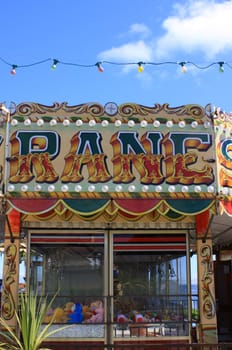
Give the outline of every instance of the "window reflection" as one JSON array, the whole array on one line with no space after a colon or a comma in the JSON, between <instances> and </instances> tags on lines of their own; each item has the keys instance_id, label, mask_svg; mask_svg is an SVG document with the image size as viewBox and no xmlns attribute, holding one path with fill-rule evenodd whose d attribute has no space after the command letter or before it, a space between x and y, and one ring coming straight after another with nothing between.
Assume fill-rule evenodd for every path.
<instances>
[{"instance_id":1,"label":"window reflection","mask_svg":"<svg viewBox=\"0 0 232 350\"><path fill-rule=\"evenodd\" d=\"M68 296L83 295L102 295L103 291L103 274L104 258L103 245L75 245L67 246L54 245L48 246L33 247L32 262L32 266L31 271L34 290L38 284L41 285L42 283L43 293L48 294L53 294L59 291L59 294Z\"/></svg>"}]
</instances>

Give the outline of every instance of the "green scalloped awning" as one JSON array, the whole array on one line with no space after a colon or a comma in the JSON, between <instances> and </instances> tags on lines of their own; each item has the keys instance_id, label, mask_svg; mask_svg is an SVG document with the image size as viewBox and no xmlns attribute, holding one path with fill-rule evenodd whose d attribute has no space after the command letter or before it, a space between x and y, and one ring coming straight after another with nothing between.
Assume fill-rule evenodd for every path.
<instances>
[{"instance_id":1,"label":"green scalloped awning","mask_svg":"<svg viewBox=\"0 0 232 350\"><path fill-rule=\"evenodd\" d=\"M198 214L205 210L210 208L212 205L212 200L207 199L201 200L197 199L175 200L169 199L171 200L166 200L167 204L175 211L181 214L186 214L193 215Z\"/></svg>"},{"instance_id":2,"label":"green scalloped awning","mask_svg":"<svg viewBox=\"0 0 232 350\"><path fill-rule=\"evenodd\" d=\"M70 199L66 199L62 201L66 204L65 205L69 207L72 211L77 212L81 214L88 214L90 215L104 209L108 204L109 203L109 199L74 199L76 200Z\"/></svg>"}]
</instances>

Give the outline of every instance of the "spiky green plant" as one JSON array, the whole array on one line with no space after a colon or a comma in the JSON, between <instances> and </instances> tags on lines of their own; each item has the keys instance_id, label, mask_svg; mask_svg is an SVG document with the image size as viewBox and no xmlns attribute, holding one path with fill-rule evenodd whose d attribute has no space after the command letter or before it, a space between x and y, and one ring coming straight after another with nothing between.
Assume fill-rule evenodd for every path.
<instances>
[{"instance_id":1,"label":"spiky green plant","mask_svg":"<svg viewBox=\"0 0 232 350\"><path fill-rule=\"evenodd\" d=\"M43 321L49 310L55 298L55 295L49 303L47 303L47 298L37 296L37 292L36 294L30 293L20 293L19 299L20 303L20 310L14 315L16 316L18 332L14 331L6 322L4 318L0 317L0 325L2 329L0 331L1 341L0 346L0 350L50 350L42 347L42 343L48 338L52 335L61 330L71 325L67 326L59 327L60 328L51 330L50 328L54 320L54 318L51 319L49 323L48 323L42 327Z\"/></svg>"}]
</instances>

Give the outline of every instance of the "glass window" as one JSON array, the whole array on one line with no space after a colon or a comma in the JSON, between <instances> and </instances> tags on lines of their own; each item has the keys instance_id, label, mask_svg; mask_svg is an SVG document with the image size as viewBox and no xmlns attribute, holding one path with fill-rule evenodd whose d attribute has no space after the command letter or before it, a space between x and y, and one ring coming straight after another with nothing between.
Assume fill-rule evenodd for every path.
<instances>
[{"instance_id":1,"label":"glass window","mask_svg":"<svg viewBox=\"0 0 232 350\"><path fill-rule=\"evenodd\" d=\"M187 312L187 272L185 235L174 236L170 235L115 235L114 240L114 317L117 321L119 317L123 317L130 322L135 322L138 318L144 322L174 321L183 320Z\"/></svg>"},{"instance_id":2,"label":"glass window","mask_svg":"<svg viewBox=\"0 0 232 350\"><path fill-rule=\"evenodd\" d=\"M75 242L67 243L70 239L66 238L66 243L34 244L32 238L31 251L31 266L30 271L31 275L30 280L33 289L38 291L40 294L48 296L50 299L57 294L53 306L53 311L59 308L61 314L64 310L63 318L61 317L57 323L68 322L82 323L89 320L89 322L98 322L103 321L103 314L104 302L103 298L104 292L104 237L99 238L83 235L80 237L76 237ZM101 316L97 319L91 318L95 313L95 308L101 308ZM77 307L79 308L79 316L75 319L73 314ZM66 310L69 306L70 310Z\"/></svg>"}]
</instances>

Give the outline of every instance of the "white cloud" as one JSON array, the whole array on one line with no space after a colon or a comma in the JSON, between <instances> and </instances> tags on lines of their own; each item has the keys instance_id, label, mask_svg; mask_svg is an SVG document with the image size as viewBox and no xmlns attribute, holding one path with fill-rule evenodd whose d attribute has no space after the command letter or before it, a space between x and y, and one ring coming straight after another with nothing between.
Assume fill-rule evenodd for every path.
<instances>
[{"instance_id":1,"label":"white cloud","mask_svg":"<svg viewBox=\"0 0 232 350\"><path fill-rule=\"evenodd\" d=\"M226 1L220 2L206 0L204 1L195 1L191 0L183 5L177 4L174 5L175 15L167 18L163 21L163 27L166 32L163 36L158 39L156 43L155 54L159 57L166 57L172 53L180 51L188 53L201 52L206 58L212 58L216 56L232 49L232 28L231 24L232 12L232 1Z\"/></svg>"},{"instance_id":2,"label":"white cloud","mask_svg":"<svg viewBox=\"0 0 232 350\"><path fill-rule=\"evenodd\" d=\"M215 58L222 59L226 53L232 50L232 27L231 23L232 13L232 0L187 0L182 3L178 2L173 4L173 13L165 18L162 23L164 34L158 37L154 35L161 30L154 28L153 38L149 28L143 23L136 23L132 24L127 32L121 38L127 37L127 39L133 35L134 41L128 41L117 47L113 47L107 50L101 52L98 56L100 60L106 60L114 62L137 62L142 61L147 62L167 60L172 60L173 57L182 57L185 53L185 58L187 55L200 54L205 59L209 61Z\"/></svg>"},{"instance_id":3,"label":"white cloud","mask_svg":"<svg viewBox=\"0 0 232 350\"><path fill-rule=\"evenodd\" d=\"M111 49L104 51L99 54L100 59L103 60L115 60L120 61L127 62L131 61L136 62L143 60L144 61L150 61L152 57L152 48L142 40L138 40L140 41L130 42L132 43L127 43L119 47L112 47Z\"/></svg>"},{"instance_id":4,"label":"white cloud","mask_svg":"<svg viewBox=\"0 0 232 350\"><path fill-rule=\"evenodd\" d=\"M136 24L132 24L130 27L129 33L134 34L139 34L144 37L146 37L150 35L151 33L150 29L144 24L138 23L134 23Z\"/></svg>"}]
</instances>

